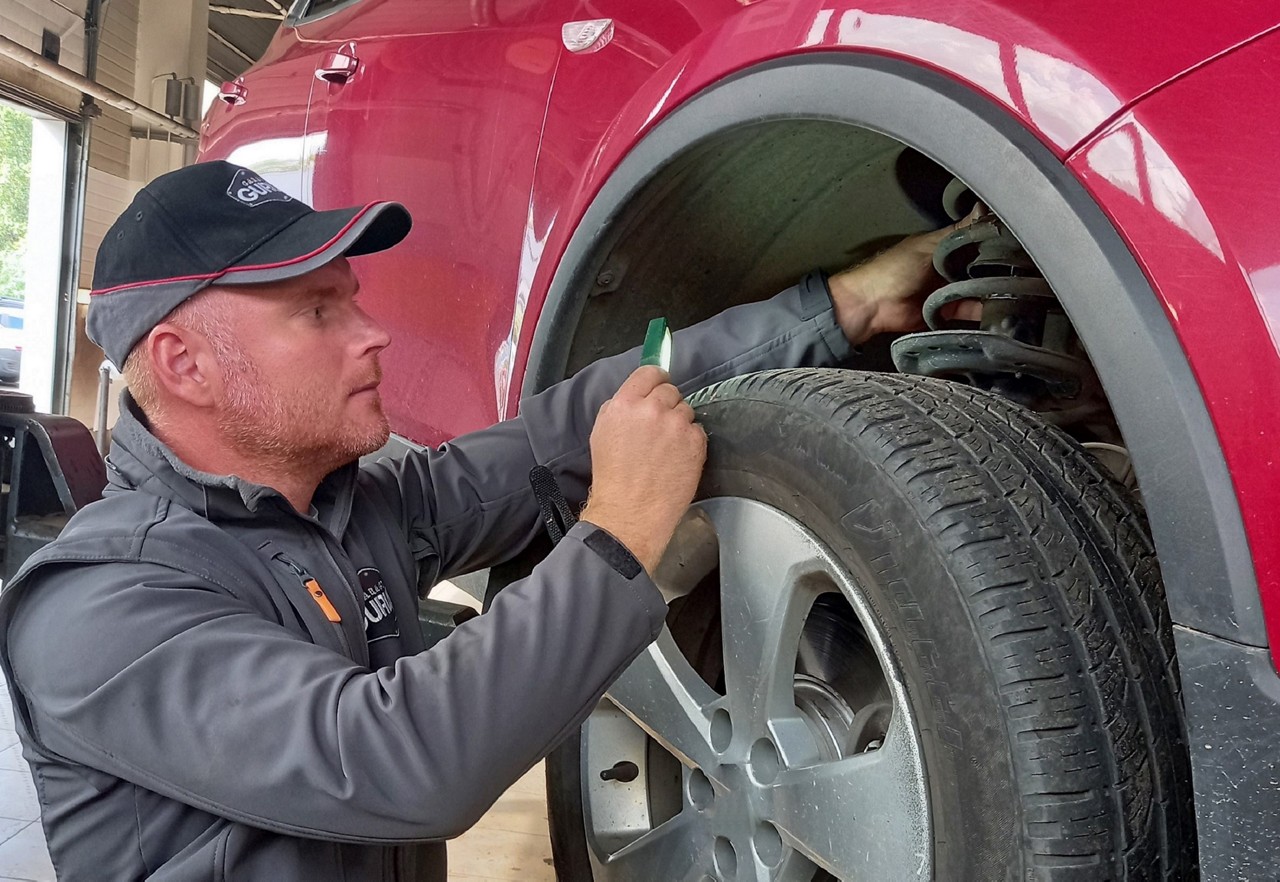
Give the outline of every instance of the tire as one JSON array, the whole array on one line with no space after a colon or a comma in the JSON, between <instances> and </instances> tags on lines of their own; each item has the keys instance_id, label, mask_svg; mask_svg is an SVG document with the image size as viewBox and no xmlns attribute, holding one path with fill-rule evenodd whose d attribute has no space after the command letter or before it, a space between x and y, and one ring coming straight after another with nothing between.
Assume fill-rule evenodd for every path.
<instances>
[{"instance_id":1,"label":"tire","mask_svg":"<svg viewBox=\"0 0 1280 882\"><path fill-rule=\"evenodd\" d=\"M666 633L621 679L578 734L548 760L550 818L558 878L563 880L794 879L1086 880L1196 878L1194 814L1173 641L1153 546L1138 504L1071 439L1005 399L952 383L905 376L805 369L749 374L704 390L690 399L710 437L708 463L695 507L654 580L674 594ZM599 780L616 761L636 763L635 780ZM674 689L694 725L685 725L663 696ZM790 634L762 640L758 659L753 628ZM768 626L799 614L804 624Z\"/></svg>"}]
</instances>

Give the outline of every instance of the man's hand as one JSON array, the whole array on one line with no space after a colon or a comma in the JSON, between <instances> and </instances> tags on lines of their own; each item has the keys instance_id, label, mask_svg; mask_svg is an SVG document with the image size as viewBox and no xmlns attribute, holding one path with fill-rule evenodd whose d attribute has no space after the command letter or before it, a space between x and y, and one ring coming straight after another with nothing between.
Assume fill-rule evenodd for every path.
<instances>
[{"instance_id":1,"label":"man's hand","mask_svg":"<svg viewBox=\"0 0 1280 882\"><path fill-rule=\"evenodd\" d=\"M980 203L970 215L957 223L932 232L909 236L868 261L829 277L829 282L837 320L848 339L856 346L878 333L915 331L924 329L922 311L924 299L944 282L933 268L932 253L945 236L975 221L988 210ZM960 301L943 310L946 317L977 320L982 306L975 301Z\"/></svg>"},{"instance_id":2,"label":"man's hand","mask_svg":"<svg viewBox=\"0 0 1280 882\"><path fill-rule=\"evenodd\" d=\"M703 430L694 423L694 413L663 370L647 365L635 371L612 398L601 407L590 438L593 479L590 498L580 518L606 530L627 547L648 572L653 573L677 525L692 500L705 462L707 438Z\"/></svg>"}]
</instances>

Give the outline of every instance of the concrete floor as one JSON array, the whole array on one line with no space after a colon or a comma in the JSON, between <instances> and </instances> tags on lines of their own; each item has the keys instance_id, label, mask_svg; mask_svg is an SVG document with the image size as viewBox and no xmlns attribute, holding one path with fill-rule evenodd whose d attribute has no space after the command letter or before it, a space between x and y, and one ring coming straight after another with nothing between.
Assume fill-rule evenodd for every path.
<instances>
[{"instance_id":1,"label":"concrete floor","mask_svg":"<svg viewBox=\"0 0 1280 882\"><path fill-rule=\"evenodd\" d=\"M548 831L542 765L531 770L500 799L478 825L461 838L449 844L450 879L459 882L554 882ZM0 881L54 882L55 876L46 848L33 781L14 732L12 711L4 680L0 676Z\"/></svg>"}]
</instances>

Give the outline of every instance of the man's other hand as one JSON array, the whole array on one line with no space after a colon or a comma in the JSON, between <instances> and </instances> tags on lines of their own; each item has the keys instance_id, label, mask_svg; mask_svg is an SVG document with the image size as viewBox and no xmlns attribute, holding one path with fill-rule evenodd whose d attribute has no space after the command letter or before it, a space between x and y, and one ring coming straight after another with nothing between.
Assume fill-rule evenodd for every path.
<instances>
[{"instance_id":1,"label":"man's other hand","mask_svg":"<svg viewBox=\"0 0 1280 882\"><path fill-rule=\"evenodd\" d=\"M590 497L580 519L596 524L622 542L650 574L655 570L676 527L694 497L706 455L707 435L694 421L694 412L663 370L651 365L637 369L599 412L590 439L593 480Z\"/></svg>"},{"instance_id":2,"label":"man's other hand","mask_svg":"<svg viewBox=\"0 0 1280 882\"><path fill-rule=\"evenodd\" d=\"M932 232L909 236L866 262L831 276L829 282L837 320L848 339L857 346L876 334L886 332L903 333L925 329L922 314L924 300L944 282L933 267L933 252L943 238L957 229L971 224L989 210L980 203L969 216L954 224ZM943 314L949 318L976 320L981 313L981 304L976 301L961 301L944 308Z\"/></svg>"}]
</instances>

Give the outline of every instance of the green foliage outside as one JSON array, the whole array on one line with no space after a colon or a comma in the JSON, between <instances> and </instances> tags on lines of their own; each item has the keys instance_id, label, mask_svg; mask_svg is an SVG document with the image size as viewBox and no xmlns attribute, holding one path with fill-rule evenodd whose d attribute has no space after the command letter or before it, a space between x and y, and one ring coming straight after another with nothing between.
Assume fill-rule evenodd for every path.
<instances>
[{"instance_id":1,"label":"green foliage outside","mask_svg":"<svg viewBox=\"0 0 1280 882\"><path fill-rule=\"evenodd\" d=\"M24 276L23 257L26 243L32 143L32 119L28 115L0 103L0 298L24 299Z\"/></svg>"}]
</instances>

